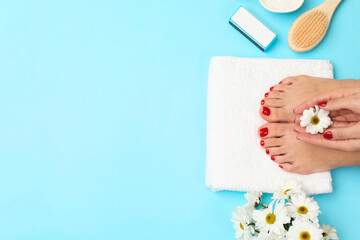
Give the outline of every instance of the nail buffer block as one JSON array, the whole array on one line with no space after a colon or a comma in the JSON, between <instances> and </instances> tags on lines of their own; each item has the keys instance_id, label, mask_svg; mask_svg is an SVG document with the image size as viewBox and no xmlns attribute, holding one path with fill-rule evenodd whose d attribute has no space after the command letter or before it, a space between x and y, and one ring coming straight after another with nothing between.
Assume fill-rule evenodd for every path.
<instances>
[{"instance_id":1,"label":"nail buffer block","mask_svg":"<svg viewBox=\"0 0 360 240\"><path fill-rule=\"evenodd\" d=\"M229 23L253 43L260 49L263 51L267 50L274 41L277 36L273 31L261 22L261 21L245 8L241 6L230 18Z\"/></svg>"}]
</instances>

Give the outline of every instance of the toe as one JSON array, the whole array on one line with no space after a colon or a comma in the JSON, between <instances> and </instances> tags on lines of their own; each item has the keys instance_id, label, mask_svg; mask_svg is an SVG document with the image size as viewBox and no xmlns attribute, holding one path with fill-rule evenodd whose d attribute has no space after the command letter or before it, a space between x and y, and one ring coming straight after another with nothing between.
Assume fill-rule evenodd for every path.
<instances>
[{"instance_id":1,"label":"toe","mask_svg":"<svg viewBox=\"0 0 360 240\"><path fill-rule=\"evenodd\" d=\"M271 107L284 107L285 105L283 100L281 99L264 99L261 101L261 105L265 105L265 104Z\"/></svg>"},{"instance_id":2,"label":"toe","mask_svg":"<svg viewBox=\"0 0 360 240\"><path fill-rule=\"evenodd\" d=\"M284 139L282 138L269 138L262 140L263 142L262 146L265 148L276 147L282 146L284 143Z\"/></svg>"},{"instance_id":3,"label":"toe","mask_svg":"<svg viewBox=\"0 0 360 240\"><path fill-rule=\"evenodd\" d=\"M277 156L271 156L271 160L279 164L289 163L286 161L286 155L279 155Z\"/></svg>"},{"instance_id":4,"label":"toe","mask_svg":"<svg viewBox=\"0 0 360 240\"><path fill-rule=\"evenodd\" d=\"M259 111L261 117L265 120L269 122L278 122L282 121L287 122L294 122L295 118L293 114L283 108L277 108L271 107L266 104L262 106Z\"/></svg>"},{"instance_id":5,"label":"toe","mask_svg":"<svg viewBox=\"0 0 360 240\"><path fill-rule=\"evenodd\" d=\"M275 98L276 99L280 99L285 97L285 93L283 92L275 91L271 91L266 93L265 93L264 97L267 99Z\"/></svg>"},{"instance_id":6,"label":"toe","mask_svg":"<svg viewBox=\"0 0 360 240\"><path fill-rule=\"evenodd\" d=\"M264 144L265 144L265 140L269 138L276 138L284 136L285 134L291 130L292 132L295 125L295 124L275 123L269 123L262 125L258 130L258 135L264 140Z\"/></svg>"},{"instance_id":7,"label":"toe","mask_svg":"<svg viewBox=\"0 0 360 240\"><path fill-rule=\"evenodd\" d=\"M290 85L296 82L297 78L295 77L288 77L286 78L281 81L281 85Z\"/></svg>"},{"instance_id":8,"label":"toe","mask_svg":"<svg viewBox=\"0 0 360 240\"><path fill-rule=\"evenodd\" d=\"M287 152L287 148L284 146L280 146L278 147L274 147L268 148L266 149L266 153L271 156L275 156L275 157L279 155L286 154Z\"/></svg>"},{"instance_id":9,"label":"toe","mask_svg":"<svg viewBox=\"0 0 360 240\"><path fill-rule=\"evenodd\" d=\"M283 164L279 164L279 167L285 171L288 172L295 172L296 170L295 166L291 163L281 163Z\"/></svg>"},{"instance_id":10,"label":"toe","mask_svg":"<svg viewBox=\"0 0 360 240\"><path fill-rule=\"evenodd\" d=\"M289 87L288 85L282 84L278 84L280 85L276 85L272 87L272 91L285 92Z\"/></svg>"}]
</instances>

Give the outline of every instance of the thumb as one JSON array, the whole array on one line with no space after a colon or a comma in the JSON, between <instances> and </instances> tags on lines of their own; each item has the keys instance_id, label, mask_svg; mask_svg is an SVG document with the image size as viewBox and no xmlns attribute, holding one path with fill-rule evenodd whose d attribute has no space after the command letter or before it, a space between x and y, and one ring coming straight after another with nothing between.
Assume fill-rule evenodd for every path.
<instances>
[{"instance_id":1,"label":"thumb","mask_svg":"<svg viewBox=\"0 0 360 240\"><path fill-rule=\"evenodd\" d=\"M357 124L353 126L345 128L334 128L330 130L325 132L323 135L324 138L328 140L344 140L351 139L360 138L359 126Z\"/></svg>"}]
</instances>

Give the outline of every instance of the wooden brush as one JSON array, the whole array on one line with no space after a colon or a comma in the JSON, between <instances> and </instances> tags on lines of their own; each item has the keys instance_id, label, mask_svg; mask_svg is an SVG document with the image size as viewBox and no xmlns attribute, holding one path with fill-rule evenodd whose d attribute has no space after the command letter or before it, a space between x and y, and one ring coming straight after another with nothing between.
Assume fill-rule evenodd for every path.
<instances>
[{"instance_id":1,"label":"wooden brush","mask_svg":"<svg viewBox=\"0 0 360 240\"><path fill-rule=\"evenodd\" d=\"M317 46L322 40L326 34L327 31L334 12L342 0L328 0L320 5L306 12L299 17L292 25L289 31L288 38L288 44L290 48L294 51L299 52L305 52L310 50Z\"/></svg>"}]
</instances>

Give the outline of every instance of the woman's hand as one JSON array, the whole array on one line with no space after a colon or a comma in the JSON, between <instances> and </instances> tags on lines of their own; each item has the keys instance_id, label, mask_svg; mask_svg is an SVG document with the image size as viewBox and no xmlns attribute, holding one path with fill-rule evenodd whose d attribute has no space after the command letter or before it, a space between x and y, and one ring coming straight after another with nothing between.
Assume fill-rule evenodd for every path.
<instances>
[{"instance_id":1,"label":"woman's hand","mask_svg":"<svg viewBox=\"0 0 360 240\"><path fill-rule=\"evenodd\" d=\"M298 132L297 138L301 141L322 146L325 147L338 149L346 151L360 151L360 88L345 88L323 94L304 102L294 109L294 113L297 115L296 122L300 122L300 118L304 110L319 104L322 109L330 111L330 115L329 115L334 123L323 135L312 135L305 133L305 129L299 126L294 129Z\"/></svg>"}]
</instances>

